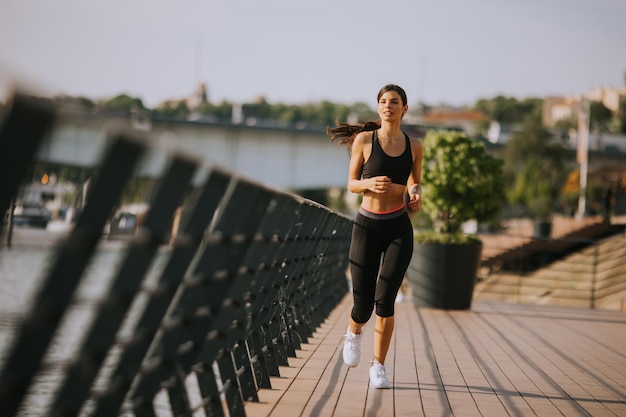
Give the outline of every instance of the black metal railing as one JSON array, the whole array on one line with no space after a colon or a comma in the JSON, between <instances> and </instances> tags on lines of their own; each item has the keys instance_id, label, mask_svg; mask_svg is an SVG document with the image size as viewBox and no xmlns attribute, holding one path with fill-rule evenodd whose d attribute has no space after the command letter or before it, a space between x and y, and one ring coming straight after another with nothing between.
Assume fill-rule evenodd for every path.
<instances>
[{"instance_id":1,"label":"black metal railing","mask_svg":"<svg viewBox=\"0 0 626 417\"><path fill-rule=\"evenodd\" d=\"M55 381L45 387L51 394L36 413L49 416L112 415L156 416L156 407L166 407L176 416L191 416L199 407L209 416L245 416L244 402L258 400L257 391L271 386L270 376L280 376L280 366L285 366L347 293L346 272L351 220L322 206L294 195L272 189L216 167L208 167L186 155L170 154L168 167L155 186L150 207L136 235L121 247L121 254L104 295L91 305L89 318L71 342L72 359L58 364L47 357L66 315L80 300L75 296L101 243L105 225L150 143L127 132L111 136L110 144L90 188L86 204L69 232L54 249L55 254L43 272L39 289L16 328L14 337L4 349L0 375L0 409L5 417L29 411L26 399L42 374ZM0 209L4 214L9 208L39 144L54 122L54 111L20 96L16 96L0 135L0 173L6 180L0 192ZM178 214L181 225L172 233L173 218ZM189 380L193 380L197 390L190 393Z\"/></svg>"}]
</instances>

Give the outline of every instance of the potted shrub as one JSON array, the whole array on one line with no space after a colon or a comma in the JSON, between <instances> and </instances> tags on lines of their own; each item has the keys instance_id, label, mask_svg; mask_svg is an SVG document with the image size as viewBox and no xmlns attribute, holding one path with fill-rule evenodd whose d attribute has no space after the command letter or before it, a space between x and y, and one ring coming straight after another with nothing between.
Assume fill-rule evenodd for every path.
<instances>
[{"instance_id":1,"label":"potted shrub","mask_svg":"<svg viewBox=\"0 0 626 417\"><path fill-rule=\"evenodd\" d=\"M459 132L440 132L430 131L424 139L424 153L422 170L423 210L432 222L432 231L417 232L413 257L407 274L412 287L413 300L416 307L426 306L447 309L469 309L481 255L482 243L478 237L463 233L462 225L470 220L485 222L495 220L505 201L502 161L487 154L484 145Z\"/></svg>"}]
</instances>

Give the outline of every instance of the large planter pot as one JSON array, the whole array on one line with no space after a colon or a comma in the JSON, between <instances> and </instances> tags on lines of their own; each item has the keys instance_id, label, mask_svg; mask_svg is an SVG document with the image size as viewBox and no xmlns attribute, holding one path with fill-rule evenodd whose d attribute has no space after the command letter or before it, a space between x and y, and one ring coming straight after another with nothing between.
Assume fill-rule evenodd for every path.
<instances>
[{"instance_id":1,"label":"large planter pot","mask_svg":"<svg viewBox=\"0 0 626 417\"><path fill-rule=\"evenodd\" d=\"M459 310L470 309L471 305L474 287L479 266L482 247L482 243L463 244L416 243L411 263L407 272L408 278L411 284L412 297L415 307L430 307L442 309Z\"/></svg>"}]
</instances>

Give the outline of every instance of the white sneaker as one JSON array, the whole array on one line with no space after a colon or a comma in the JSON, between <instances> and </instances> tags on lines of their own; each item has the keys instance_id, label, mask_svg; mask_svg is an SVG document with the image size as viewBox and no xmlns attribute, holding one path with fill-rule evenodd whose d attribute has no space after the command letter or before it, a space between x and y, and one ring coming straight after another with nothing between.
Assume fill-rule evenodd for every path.
<instances>
[{"instance_id":1,"label":"white sneaker","mask_svg":"<svg viewBox=\"0 0 626 417\"><path fill-rule=\"evenodd\" d=\"M350 367L355 367L359 364L361 351L360 350L362 332L359 334L355 334L350 331L350 328L348 328L345 338L344 342L343 351L343 359L345 364Z\"/></svg>"},{"instance_id":2,"label":"white sneaker","mask_svg":"<svg viewBox=\"0 0 626 417\"><path fill-rule=\"evenodd\" d=\"M373 388L382 389L388 389L391 385L388 379L387 379L385 367L381 364L375 361L369 371L370 383Z\"/></svg>"}]
</instances>

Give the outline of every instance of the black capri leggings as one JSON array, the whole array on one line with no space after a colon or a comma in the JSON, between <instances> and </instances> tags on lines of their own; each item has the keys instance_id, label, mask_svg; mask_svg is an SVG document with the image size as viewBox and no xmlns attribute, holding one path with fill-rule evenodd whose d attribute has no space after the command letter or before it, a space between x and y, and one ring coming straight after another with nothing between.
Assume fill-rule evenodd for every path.
<instances>
[{"instance_id":1,"label":"black capri leggings","mask_svg":"<svg viewBox=\"0 0 626 417\"><path fill-rule=\"evenodd\" d=\"M375 306L377 315L381 317L390 317L394 315L395 299L411 259L413 250L413 229L409 218L405 210L381 215L368 212L361 208L354 221L349 257L353 289L354 304L351 314L352 319L358 323L364 323L368 321Z\"/></svg>"}]
</instances>

